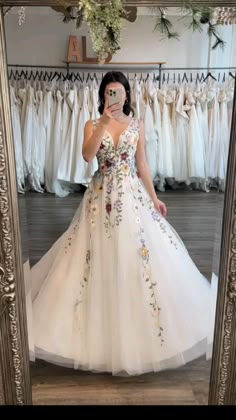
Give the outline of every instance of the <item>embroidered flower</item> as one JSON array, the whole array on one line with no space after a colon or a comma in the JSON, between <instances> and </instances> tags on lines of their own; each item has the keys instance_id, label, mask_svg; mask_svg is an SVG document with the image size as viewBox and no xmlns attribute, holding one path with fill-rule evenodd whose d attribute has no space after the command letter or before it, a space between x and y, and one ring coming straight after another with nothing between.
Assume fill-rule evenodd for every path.
<instances>
[{"instance_id":1,"label":"embroidered flower","mask_svg":"<svg viewBox=\"0 0 236 420\"><path fill-rule=\"evenodd\" d=\"M88 250L86 254L86 263L89 264L91 256L90 250Z\"/></svg>"},{"instance_id":2,"label":"embroidered flower","mask_svg":"<svg viewBox=\"0 0 236 420\"><path fill-rule=\"evenodd\" d=\"M91 219L90 221L92 229L93 228L95 227L95 223L94 219Z\"/></svg>"},{"instance_id":3,"label":"embroidered flower","mask_svg":"<svg viewBox=\"0 0 236 420\"><path fill-rule=\"evenodd\" d=\"M121 159L122 161L126 161L127 159L127 153L125 152L121 154Z\"/></svg>"},{"instance_id":4,"label":"embroidered flower","mask_svg":"<svg viewBox=\"0 0 236 420\"><path fill-rule=\"evenodd\" d=\"M106 211L109 215L112 209L111 203L107 203L106 206Z\"/></svg>"},{"instance_id":5,"label":"embroidered flower","mask_svg":"<svg viewBox=\"0 0 236 420\"><path fill-rule=\"evenodd\" d=\"M154 221L158 221L159 220L159 216L157 212L158 211L152 211L152 213L151 214Z\"/></svg>"},{"instance_id":6,"label":"embroidered flower","mask_svg":"<svg viewBox=\"0 0 236 420\"><path fill-rule=\"evenodd\" d=\"M136 217L136 222L138 225L141 221L139 217Z\"/></svg>"},{"instance_id":7,"label":"embroidered flower","mask_svg":"<svg viewBox=\"0 0 236 420\"><path fill-rule=\"evenodd\" d=\"M103 190L103 188L102 184L100 185L96 185L96 192L99 193Z\"/></svg>"},{"instance_id":8,"label":"embroidered flower","mask_svg":"<svg viewBox=\"0 0 236 420\"><path fill-rule=\"evenodd\" d=\"M141 254L143 259L147 259L149 255L149 250L144 246L142 246L141 250Z\"/></svg>"},{"instance_id":9,"label":"embroidered flower","mask_svg":"<svg viewBox=\"0 0 236 420\"><path fill-rule=\"evenodd\" d=\"M124 164L122 167L123 172L127 174L129 173L130 169L129 165L128 164Z\"/></svg>"},{"instance_id":10,"label":"embroidered flower","mask_svg":"<svg viewBox=\"0 0 236 420\"><path fill-rule=\"evenodd\" d=\"M119 211L120 210L122 209L122 202L119 198L118 201L117 199L113 205L113 208Z\"/></svg>"},{"instance_id":11,"label":"embroidered flower","mask_svg":"<svg viewBox=\"0 0 236 420\"><path fill-rule=\"evenodd\" d=\"M112 166L112 162L110 160L106 160L105 162L105 166L106 168L110 168Z\"/></svg>"},{"instance_id":12,"label":"embroidered flower","mask_svg":"<svg viewBox=\"0 0 236 420\"><path fill-rule=\"evenodd\" d=\"M93 204L91 207L91 210L94 215L97 215L99 213L99 209L97 204Z\"/></svg>"}]
</instances>

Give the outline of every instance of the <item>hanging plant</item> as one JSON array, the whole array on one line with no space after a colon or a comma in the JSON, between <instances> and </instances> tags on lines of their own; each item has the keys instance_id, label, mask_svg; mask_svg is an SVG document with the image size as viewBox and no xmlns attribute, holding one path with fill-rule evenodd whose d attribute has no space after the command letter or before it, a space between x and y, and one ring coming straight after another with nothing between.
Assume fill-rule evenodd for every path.
<instances>
[{"instance_id":1,"label":"hanging plant","mask_svg":"<svg viewBox=\"0 0 236 420\"><path fill-rule=\"evenodd\" d=\"M131 22L135 22L137 15L137 7L124 7L125 0L110 0L97 2L97 0L78 0L78 7L69 7L63 6L63 0L58 0L59 5L51 8L63 14L63 22L67 23L74 20L76 23L76 27L79 28L84 21L88 25L92 43L93 49L97 55L99 63L104 63L106 59L110 54L112 55L120 49L120 35L124 18Z\"/></svg>"},{"instance_id":2,"label":"hanging plant","mask_svg":"<svg viewBox=\"0 0 236 420\"><path fill-rule=\"evenodd\" d=\"M194 32L198 31L199 32L203 32L203 26L207 24L208 26L208 36L212 35L215 39L215 42L211 49L215 49L218 47L224 48L225 42L220 36L218 32L218 25L212 23L214 16L214 8L207 6L200 7L192 4L189 0L188 2L184 2L181 11L183 15L180 19L186 19L186 26ZM175 39L179 40L180 36L178 32L173 31L173 25L171 21L166 17L166 12L167 8L163 8L151 7L152 13L154 12L155 16L155 24L154 31L158 31L162 34L166 34L164 38Z\"/></svg>"},{"instance_id":3,"label":"hanging plant","mask_svg":"<svg viewBox=\"0 0 236 420\"><path fill-rule=\"evenodd\" d=\"M84 19L88 26L94 50L98 57L99 63L104 63L108 55L116 53L120 48L120 35L122 27L122 12L124 12L123 4L123 0L110 0L105 3L100 4L94 0L80 0L79 5L83 9Z\"/></svg>"}]
</instances>

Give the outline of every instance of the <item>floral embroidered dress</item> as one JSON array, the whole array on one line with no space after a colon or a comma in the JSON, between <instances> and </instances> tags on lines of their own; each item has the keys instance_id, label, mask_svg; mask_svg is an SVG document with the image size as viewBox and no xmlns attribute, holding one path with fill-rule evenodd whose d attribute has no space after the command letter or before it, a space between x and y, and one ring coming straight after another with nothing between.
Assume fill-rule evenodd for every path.
<instances>
[{"instance_id":1,"label":"floral embroidered dress","mask_svg":"<svg viewBox=\"0 0 236 420\"><path fill-rule=\"evenodd\" d=\"M137 175L135 164L135 155L139 138L139 124L137 119L132 118L128 126L120 136L116 148L111 135L107 132L104 137L97 155L99 167L94 175L84 196L83 200L68 229L38 263L32 268L32 280L35 356L59 364L87 370L132 375L180 366L205 353L206 349L210 285L195 266L177 233L155 208Z\"/></svg>"}]
</instances>

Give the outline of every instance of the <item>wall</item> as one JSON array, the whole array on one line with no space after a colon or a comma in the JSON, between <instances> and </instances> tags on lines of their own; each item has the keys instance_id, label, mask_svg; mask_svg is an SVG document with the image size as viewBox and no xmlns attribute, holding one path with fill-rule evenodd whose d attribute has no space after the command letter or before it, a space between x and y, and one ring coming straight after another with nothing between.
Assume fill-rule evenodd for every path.
<instances>
[{"instance_id":1,"label":"wall","mask_svg":"<svg viewBox=\"0 0 236 420\"><path fill-rule=\"evenodd\" d=\"M20 64L62 65L67 56L68 40L70 35L78 35L80 43L82 34L87 36L88 50L88 56L94 56L89 37L88 29L85 25L79 30L75 29L75 23L63 24L61 15L49 8L26 8L26 22L19 27L18 22L17 7L5 17L8 62L12 64ZM192 33L185 27L179 16L171 16L170 18L175 25L175 29L181 33L181 40L161 40L162 36L157 32L153 31L155 23L153 17L148 14L143 15L145 8L140 8L138 17L135 23L126 22L122 32L121 50L113 57L113 61L164 61L168 67L207 67L208 57L209 39L205 27L202 33ZM236 65L236 59L233 54L232 40L236 41L236 36L232 26L224 26L221 31L227 43L224 53L218 49L211 54L211 65L223 66Z\"/></svg>"}]
</instances>

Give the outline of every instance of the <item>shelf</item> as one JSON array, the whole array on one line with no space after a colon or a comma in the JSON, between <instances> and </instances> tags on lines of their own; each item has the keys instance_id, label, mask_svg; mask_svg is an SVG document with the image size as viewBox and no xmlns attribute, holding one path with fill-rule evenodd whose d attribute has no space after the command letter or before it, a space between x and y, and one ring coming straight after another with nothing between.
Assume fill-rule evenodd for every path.
<instances>
[{"instance_id":1,"label":"shelf","mask_svg":"<svg viewBox=\"0 0 236 420\"><path fill-rule=\"evenodd\" d=\"M63 62L67 67L69 69L76 69L74 68L82 69L86 69L107 70L113 68L131 70L132 68L132 71L136 70L158 70L160 69L162 65L166 64L166 62L111 62L102 64L91 62L84 62L80 63L76 62L71 62L63 61Z\"/></svg>"}]
</instances>

